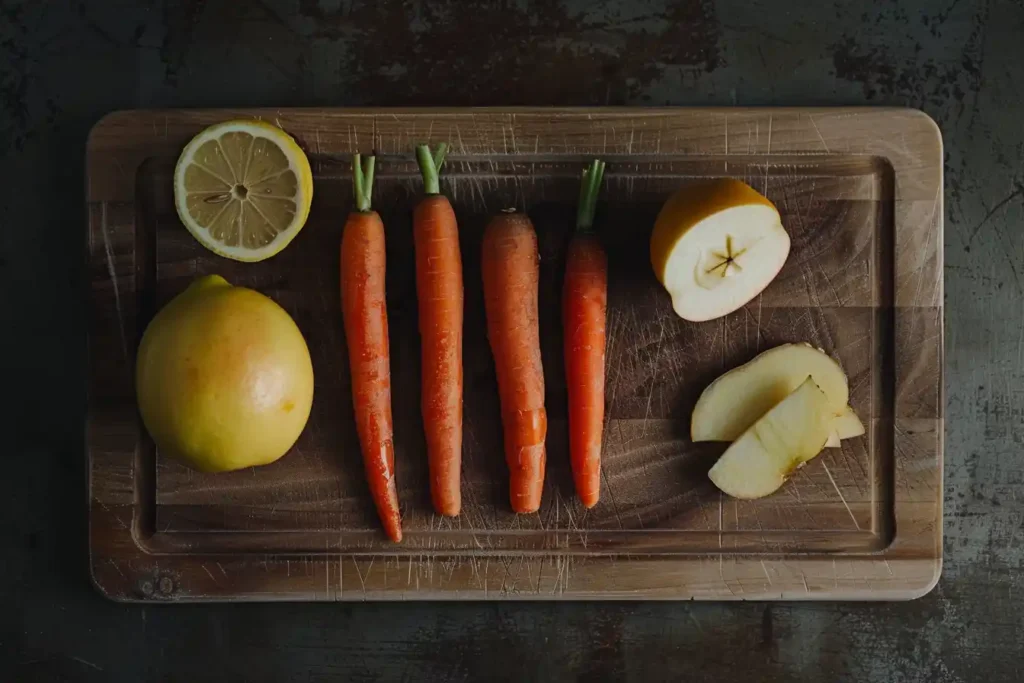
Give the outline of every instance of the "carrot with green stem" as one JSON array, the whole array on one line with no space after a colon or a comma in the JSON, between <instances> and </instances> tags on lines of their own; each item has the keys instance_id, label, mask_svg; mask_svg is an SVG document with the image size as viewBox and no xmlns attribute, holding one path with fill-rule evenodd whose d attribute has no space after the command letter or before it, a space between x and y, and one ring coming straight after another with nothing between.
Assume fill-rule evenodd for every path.
<instances>
[{"instance_id":1,"label":"carrot with green stem","mask_svg":"<svg viewBox=\"0 0 1024 683\"><path fill-rule=\"evenodd\" d=\"M413 217L417 291L422 360L421 405L426 441L432 502L437 514L449 516L459 515L461 506L460 488L463 404L463 331L464 297L462 265L457 222L451 203L440 191L438 174L447 150L447 144L441 144L433 154L427 145L417 145L416 154L423 178L425 195L415 207Z\"/></svg>"},{"instance_id":2,"label":"carrot with green stem","mask_svg":"<svg viewBox=\"0 0 1024 683\"><path fill-rule=\"evenodd\" d=\"M353 160L355 211L350 213L344 227L340 250L340 285L343 322L348 349L355 417L367 479L373 500L386 533L394 542L403 539L395 478L388 328L385 298L385 234L381 217L370 208L375 158L369 155L364 162L358 153Z\"/></svg>"},{"instance_id":3,"label":"carrot with green stem","mask_svg":"<svg viewBox=\"0 0 1024 683\"><path fill-rule=\"evenodd\" d=\"M597 505L600 493L600 467L604 411L607 291L607 259L605 250L593 232L596 203L604 171L604 162L595 159L583 175L575 231L569 245L563 293L564 358L567 378L570 458L577 495L586 509Z\"/></svg>"},{"instance_id":4,"label":"carrot with green stem","mask_svg":"<svg viewBox=\"0 0 1024 683\"><path fill-rule=\"evenodd\" d=\"M502 213L492 219L484 231L481 262L488 334L496 371L501 407L506 459L510 472L510 500L512 509L518 513L535 513L540 507L545 472L547 419L544 403L544 380L540 347L538 312L539 260L537 236L529 217L518 213Z\"/></svg>"}]
</instances>

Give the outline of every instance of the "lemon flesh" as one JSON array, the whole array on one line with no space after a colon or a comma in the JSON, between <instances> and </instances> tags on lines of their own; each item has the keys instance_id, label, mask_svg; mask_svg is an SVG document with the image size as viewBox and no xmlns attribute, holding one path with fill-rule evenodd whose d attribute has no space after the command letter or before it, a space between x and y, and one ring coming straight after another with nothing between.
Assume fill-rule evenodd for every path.
<instances>
[{"instance_id":1,"label":"lemon flesh","mask_svg":"<svg viewBox=\"0 0 1024 683\"><path fill-rule=\"evenodd\" d=\"M174 183L175 204L180 219L192 235L207 248L219 255L241 261L261 261L280 252L300 231L307 219L313 195L312 173L307 157L292 137L277 127L259 121L240 120L221 123L207 128L190 141L181 153L175 170Z\"/></svg>"},{"instance_id":2,"label":"lemon flesh","mask_svg":"<svg viewBox=\"0 0 1024 683\"><path fill-rule=\"evenodd\" d=\"M136 391L141 416L160 453L181 461L201 471L217 472L267 464L283 456L295 443L307 422L313 398L313 369L304 337L287 312L267 297L253 290L232 286L218 276L202 277L169 303L152 319L143 336L137 356Z\"/></svg>"}]
</instances>

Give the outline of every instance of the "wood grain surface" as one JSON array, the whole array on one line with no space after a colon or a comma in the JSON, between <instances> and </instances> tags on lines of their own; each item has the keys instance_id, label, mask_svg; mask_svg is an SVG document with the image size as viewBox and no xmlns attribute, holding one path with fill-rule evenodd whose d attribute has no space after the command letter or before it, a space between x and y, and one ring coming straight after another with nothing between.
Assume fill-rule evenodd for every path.
<instances>
[{"instance_id":1,"label":"wood grain surface","mask_svg":"<svg viewBox=\"0 0 1024 683\"><path fill-rule=\"evenodd\" d=\"M105 117L91 132L87 154L90 282L90 537L92 578L104 593L118 600L286 600L500 598L905 599L931 589L941 569L942 455L942 143L936 126L920 112L894 109L711 109L317 110L125 111ZM215 272L272 296L293 315L310 344L317 381L311 422L293 451L274 466L206 476L159 457L138 421L133 387L134 349L149 317L198 275ZM705 474L722 447L688 442L689 413L698 394L715 376L773 345L807 340L839 358L851 379L851 403L869 426L868 435L820 455L775 495L758 501L733 501L715 491ZM315 199L307 226L285 252L261 264L239 264L208 253L185 232L174 213L170 177L176 155L191 136L210 123L234 117L257 117L279 124L296 137L314 163ZM419 364L410 215L419 180L408 153L420 141L453 143L442 186L459 214L466 280L464 511L455 521L435 517L430 509L419 404ZM776 202L793 240L792 254L777 280L748 306L721 320L693 325L677 318L650 270L646 251L653 218L668 192L695 177L741 177ZM510 205L529 212L540 234L542 347L547 383L549 471L541 513L517 517L508 509L495 381L484 330L478 258L480 232L488 216ZM372 150L380 154L376 198L388 231L388 287L398 479L407 539L390 545L380 532L365 485L355 437L337 290L337 247L350 196L349 155ZM574 499L568 465L558 305L562 263L583 163L597 154L609 162L597 227L610 252L608 380L602 503L585 512Z\"/></svg>"}]
</instances>

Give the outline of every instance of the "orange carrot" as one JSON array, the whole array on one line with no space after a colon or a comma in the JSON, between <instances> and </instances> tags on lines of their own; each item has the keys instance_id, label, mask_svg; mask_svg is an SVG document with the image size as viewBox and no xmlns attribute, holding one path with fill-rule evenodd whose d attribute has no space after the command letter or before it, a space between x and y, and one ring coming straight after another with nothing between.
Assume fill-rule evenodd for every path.
<instances>
[{"instance_id":1,"label":"orange carrot","mask_svg":"<svg viewBox=\"0 0 1024 683\"><path fill-rule=\"evenodd\" d=\"M438 514L452 516L459 515L461 504L460 486L463 406L463 273L456 216L448 199L440 193L438 176L447 148L443 143L433 156L426 145L417 146L416 153L424 181L426 195L414 208L413 223L422 361L421 399L433 505Z\"/></svg>"},{"instance_id":2,"label":"orange carrot","mask_svg":"<svg viewBox=\"0 0 1024 683\"><path fill-rule=\"evenodd\" d=\"M357 153L353 161L354 187L356 210L350 213L344 228L340 249L341 263L340 289L344 327L348 348L355 417L369 488L385 531L394 542L403 539L395 478L387 313L385 303L385 233L380 216L371 209L374 157L367 156L365 170Z\"/></svg>"},{"instance_id":3,"label":"orange carrot","mask_svg":"<svg viewBox=\"0 0 1024 683\"><path fill-rule=\"evenodd\" d=\"M607 258L604 249L592 231L597 196L604 170L604 162L595 160L583 176L575 234L569 245L563 293L564 354L567 377L570 457L577 494L584 506L590 508L598 503L600 491L600 462L604 412L607 288Z\"/></svg>"},{"instance_id":4,"label":"orange carrot","mask_svg":"<svg viewBox=\"0 0 1024 683\"><path fill-rule=\"evenodd\" d=\"M538 319L539 258L537 236L530 219L523 214L503 213L493 218L485 229L482 247L482 269L488 336L495 364L501 407L506 458L510 473L510 499L512 509L518 513L530 513L539 510L545 474L547 418L544 403L544 380L540 347Z\"/></svg>"}]
</instances>

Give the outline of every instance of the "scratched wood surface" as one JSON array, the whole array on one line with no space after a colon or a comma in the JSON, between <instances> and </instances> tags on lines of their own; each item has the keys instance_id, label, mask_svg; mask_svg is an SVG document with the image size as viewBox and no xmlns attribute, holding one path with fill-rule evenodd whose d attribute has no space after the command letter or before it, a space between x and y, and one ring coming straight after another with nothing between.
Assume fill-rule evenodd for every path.
<instances>
[{"instance_id":1,"label":"scratched wood surface","mask_svg":"<svg viewBox=\"0 0 1024 683\"><path fill-rule=\"evenodd\" d=\"M90 542L92 579L104 593L118 600L289 600L491 598L906 599L930 590L941 569L942 439L942 145L935 124L919 112L891 109L310 110L124 111L101 120L90 136L87 152L90 280ZM291 453L271 466L222 475L195 473L158 454L138 421L133 386L134 351L148 318L196 276L212 272L270 295L292 314L309 342L317 378L311 422ZM688 442L689 410L708 381L768 347L807 340L839 358L851 379L851 403L868 425L868 435L827 451L803 469L776 495L757 501L731 501L712 488L705 474L722 447ZM188 138L210 123L242 115L276 122L298 138L313 162L316 196L307 226L286 251L262 264L240 264L211 255L188 235L173 212L171 175L176 156ZM460 218L466 289L464 511L455 521L435 517L430 509L419 405L419 361L410 218L420 179L408 156L414 142L447 140L454 146L442 182ZM669 191L692 179L728 175L744 179L776 202L794 242L790 258L775 283L743 309L718 321L696 324L676 319L648 264L647 243L654 216ZM520 517L509 512L496 389L483 319L478 258L480 233L489 215L512 205L531 214L541 238L541 329L549 416L548 475L541 513ZM344 217L350 208L349 155L374 149L380 156L375 200L388 229L388 290L398 477L406 540L394 546L381 536L366 489L354 429L339 308L337 247ZM566 450L566 414L558 304L563 258L583 163L597 154L609 161L597 227L610 252L608 380L602 501L586 512L574 500Z\"/></svg>"}]
</instances>

